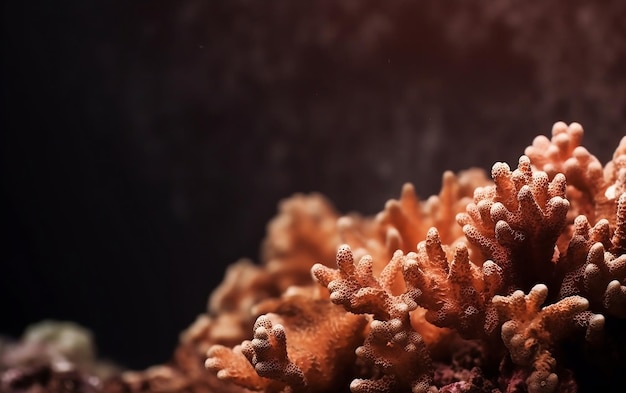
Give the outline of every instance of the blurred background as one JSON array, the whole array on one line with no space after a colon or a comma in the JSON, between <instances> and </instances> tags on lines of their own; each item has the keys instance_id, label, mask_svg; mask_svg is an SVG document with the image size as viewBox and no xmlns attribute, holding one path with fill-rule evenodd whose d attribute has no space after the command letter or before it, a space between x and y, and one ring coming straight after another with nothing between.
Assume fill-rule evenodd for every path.
<instances>
[{"instance_id":1,"label":"blurred background","mask_svg":"<svg viewBox=\"0 0 626 393\"><path fill-rule=\"evenodd\" d=\"M0 333L17 337L28 324L47 318L75 321L93 330L101 355L137 369L168 360L181 332L205 309L208 294L220 282L226 266L244 256L256 260L267 221L275 214L278 201L297 192L320 191L330 198L340 212L375 213L410 180L423 198L438 192L442 172L475 166L489 169L496 160L514 164L535 135L547 134L556 120L581 122L586 130L584 145L606 163L626 129L626 2L619 0L596 2L546 0L541 2L491 1L242 0L116 1L69 0L64 2L8 0L3 3L2 62L2 105L0 151L2 181L0 269Z\"/></svg>"}]
</instances>

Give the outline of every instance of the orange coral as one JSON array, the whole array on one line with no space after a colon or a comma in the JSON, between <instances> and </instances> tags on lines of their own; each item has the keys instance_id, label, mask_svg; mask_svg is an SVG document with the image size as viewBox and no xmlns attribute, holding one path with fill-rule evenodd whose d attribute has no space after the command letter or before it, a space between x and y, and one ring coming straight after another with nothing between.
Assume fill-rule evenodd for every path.
<instances>
[{"instance_id":1,"label":"orange coral","mask_svg":"<svg viewBox=\"0 0 626 393\"><path fill-rule=\"evenodd\" d=\"M432 196L425 201L420 201L412 184L406 183L402 188L399 200L391 199L385 204L384 209L372 219L364 219L353 215L340 218L338 222L338 228L343 242L351 245L357 251L357 256L361 256L366 253L372 256L375 262L374 270L377 274L384 268L386 260L392 257L397 248L407 252L413 251L418 243L424 239L429 229L434 227L438 230L443 241L451 245L464 235L462 230L456 223L456 215L465 210L465 206L470 201L475 188L490 184L482 170L473 169L461 172L458 176L449 171L445 172L442 178L442 188L439 195Z\"/></svg>"},{"instance_id":2,"label":"orange coral","mask_svg":"<svg viewBox=\"0 0 626 393\"><path fill-rule=\"evenodd\" d=\"M479 261L490 259L503 269L504 286L509 290L515 286L526 288L543 276L549 278L554 267L555 243L565 226L569 203L565 198L566 179L562 174L558 174L549 182L547 173L540 171L533 171L528 157L522 156L516 171L511 171L506 163L496 163L491 172L496 185L477 189L472 203L468 204L466 213L459 214L457 219L470 243L477 247L481 257L474 257Z\"/></svg>"},{"instance_id":3,"label":"orange coral","mask_svg":"<svg viewBox=\"0 0 626 393\"><path fill-rule=\"evenodd\" d=\"M626 137L621 141L611 161L604 166L580 144L584 133L580 124L555 123L551 139L537 136L513 170L505 163L496 163L491 170L492 182L476 169L455 175L445 172L441 194L421 202L411 184L404 185L399 200L390 200L376 217L339 216L328 202L319 195L296 196L281 203L279 216L270 223L261 266L241 261L229 270L223 284L211 297L208 314L200 317L183 335L173 363L167 367L126 377L131 391L148 390L139 386L177 387L179 391L262 392L458 392L550 392L585 391L598 385L583 372L592 369L611 390L621 385L617 376L626 371ZM207 372L201 370L203 355L208 349Z\"/></svg>"},{"instance_id":4,"label":"orange coral","mask_svg":"<svg viewBox=\"0 0 626 393\"><path fill-rule=\"evenodd\" d=\"M531 289L528 295L519 290L508 296L502 296L496 295L493 300L498 312L506 322L502 326L502 340L509 350L511 358L514 364L532 370L526 380L529 393L536 393L543 392L547 393L556 391L559 381L556 371L556 361L551 352L557 346L558 340L568 335L576 327L575 316L587 310L589 303L585 298L578 296L567 297L553 304L540 308L548 296L548 288L542 284L538 284ZM590 329L602 328L604 321L603 316L595 316Z\"/></svg>"},{"instance_id":5,"label":"orange coral","mask_svg":"<svg viewBox=\"0 0 626 393\"><path fill-rule=\"evenodd\" d=\"M296 391L325 392L344 375L349 372L354 361L356 348L363 339L365 326L367 321L365 317L342 312L340 308L320 299L315 300L312 294L295 291L276 300L264 302L258 306L265 314L258 317L253 328L254 338L230 349L220 345L215 345L208 351L207 368L216 371L218 378L229 381L251 390L262 390L266 392L287 392Z\"/></svg>"},{"instance_id":6,"label":"orange coral","mask_svg":"<svg viewBox=\"0 0 626 393\"><path fill-rule=\"evenodd\" d=\"M495 330L495 315L490 303L491 299L502 287L502 269L491 261L486 261L480 268L470 261L467 247L463 244L457 244L452 261L448 261L437 230L433 228L427 233L427 238L418 245L418 253L405 264L405 279L409 288L419 291L420 295L414 300L427 310L425 316L428 321L438 326L455 329L458 333L467 338L478 338Z\"/></svg>"},{"instance_id":7,"label":"orange coral","mask_svg":"<svg viewBox=\"0 0 626 393\"><path fill-rule=\"evenodd\" d=\"M333 303L343 305L347 311L357 314L372 314L374 319L370 324L370 332L363 345L356 350L357 356L373 366L373 373L382 374L380 378L355 379L350 386L353 393L361 393L384 391L397 391L410 388L414 393L432 391L431 370L431 362L422 337L412 329L408 313L418 306L412 298L421 296L421 292L417 288L395 296L392 283L406 263L406 258L411 258L410 254L406 256L399 250L395 252L393 257L377 279L372 274L372 260L370 256L363 256L355 267L353 253L348 245L340 246L337 256L337 271L318 264L313 267L312 272L315 278L330 290L330 299Z\"/></svg>"},{"instance_id":8,"label":"orange coral","mask_svg":"<svg viewBox=\"0 0 626 393\"><path fill-rule=\"evenodd\" d=\"M580 345L603 345L605 318L626 318L626 164L626 137L617 149L612 162L604 168L581 144L583 132L580 124L555 123L552 139L537 137L513 171L503 162L492 166L493 184L474 172L456 175L445 173L441 195L420 203L411 184L404 186L399 200L390 200L374 219L351 216L339 218L334 226L327 224L314 250L337 241L347 242L336 253L337 269L318 263L311 268L313 276L329 293L318 292L318 300L341 305L350 316L368 315L366 330L356 329L365 339L357 349L350 387L352 392L430 391L442 387L445 392L483 380L481 368L466 366L460 385L438 386L434 377L431 353L441 357L441 348L455 335L480 341L492 354L479 355L487 370L497 368L492 361L503 353L516 371L503 373L497 382L504 391L523 383L530 392L550 392L577 384L561 361L560 341L581 339ZM291 356L289 322L261 316L254 328L255 339L226 354L221 346L212 348L208 365L222 376L233 374L228 369L252 370L251 366L225 366L230 356L246 357L257 369L257 374L280 382L294 391L310 389L311 374L321 381L317 386L331 386L326 374L315 371L296 355ZM314 352L319 332L306 339L293 333L301 352ZM333 369L331 364L318 366L323 370ZM234 381L248 387L245 380Z\"/></svg>"}]
</instances>

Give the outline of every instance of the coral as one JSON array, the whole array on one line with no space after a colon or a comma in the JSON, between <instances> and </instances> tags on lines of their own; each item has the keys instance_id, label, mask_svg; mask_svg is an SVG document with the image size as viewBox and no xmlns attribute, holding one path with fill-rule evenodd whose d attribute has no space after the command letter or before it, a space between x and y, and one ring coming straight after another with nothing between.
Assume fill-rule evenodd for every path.
<instances>
[{"instance_id":1,"label":"coral","mask_svg":"<svg viewBox=\"0 0 626 393\"><path fill-rule=\"evenodd\" d=\"M393 295L393 282L411 254L406 256L399 250L395 252L393 257L377 279L372 274L372 258L367 255L362 257L356 266L350 246L344 245L339 248L336 258L338 269L331 269L319 264L315 265L312 270L314 277L330 290L330 299L333 303L343 305L347 311L357 314L372 314L373 319L370 323L370 331L363 345L356 349L357 356L373 367L376 374L383 374L378 378L354 379L350 386L352 392L359 393L382 391L401 391L406 388L416 393L431 391L432 383L430 376L431 370L431 362L422 337L412 329L408 313L418 306L411 298L422 295L417 288L400 295Z\"/></svg>"},{"instance_id":2,"label":"coral","mask_svg":"<svg viewBox=\"0 0 626 393\"><path fill-rule=\"evenodd\" d=\"M281 203L279 215L269 224L260 265L240 260L229 269L221 286L211 295L207 310L183 333L171 362L140 372L125 372L89 388L112 393L149 392L299 393L486 392L555 392L620 391L626 364L626 137L621 141L611 161L604 166L581 145L583 130L579 124L555 123L551 138L537 137L520 158L515 169L504 163L493 164L490 181L480 172L444 173L441 194L421 202L411 184L404 185L399 199L387 202L382 212L372 218L353 214L341 217L321 195L297 195ZM39 374L18 362L3 374L3 386L14 388L37 379ZM50 373L50 363L43 366Z\"/></svg>"},{"instance_id":3,"label":"coral","mask_svg":"<svg viewBox=\"0 0 626 393\"><path fill-rule=\"evenodd\" d=\"M405 263L405 275L408 288L419 291L420 296L413 299L427 310L425 317L431 323L441 327L453 328L465 338L479 338L492 333L495 328L495 313L489 302L502 286L502 269L491 261L486 261L480 268L470 261L467 247L462 243L455 248L452 261L447 260L446 254L436 229L432 228L428 233L425 241L420 242L417 253Z\"/></svg>"},{"instance_id":4,"label":"coral","mask_svg":"<svg viewBox=\"0 0 626 393\"><path fill-rule=\"evenodd\" d=\"M551 392L584 391L599 386L583 375L585 367L594 367L594 359L610 356L613 371L625 369L626 353L609 345L623 347L625 341L620 332L626 309L626 138L621 142L611 162L604 166L581 145L583 130L579 124L555 123L551 139L537 136L513 170L505 163L496 163L491 171L492 183L478 173L444 174L441 194L421 202L411 184L404 185L400 198L387 202L383 211L371 219L353 214L342 218L326 212L323 219L299 218L314 225L289 227L276 220L266 244L282 244L272 237L281 234L294 249L303 244L305 249L274 254L290 255L271 274L309 266L317 284L296 279L282 296L264 300L253 310L259 315L252 330L254 338L230 349L216 344L209 351L207 366L221 379L251 389L272 392L338 391L367 392L465 392L506 391ZM328 334L330 328L311 314L311 307L325 307L342 328L334 331L344 338ZM328 246L337 247L336 267L328 266ZM615 378L605 373L602 380L614 391L618 385ZM303 197L298 195L292 203L302 209ZM337 372L339 357L350 363ZM287 308L295 319L275 311ZM315 265L302 252L318 257ZM334 351L328 351L328 341L333 341Z\"/></svg>"},{"instance_id":5,"label":"coral","mask_svg":"<svg viewBox=\"0 0 626 393\"><path fill-rule=\"evenodd\" d=\"M456 215L465 210L465 206L470 202L475 187L490 185L482 170L473 169L464 171L457 175L449 171L445 172L442 178L442 189L438 195L432 196L425 201L420 201L412 184L408 183L404 184L399 199L391 199L385 205L384 209L372 219L364 219L355 215L341 217L337 223L342 242L349 244L357 250L362 250L361 255L366 251L375 260L374 271L378 273L385 267L384 261L392 257L396 250L400 249L407 253L414 250L416 245L425 237L430 228L436 228L445 242L450 245L463 236L462 230L456 223Z\"/></svg>"},{"instance_id":6,"label":"coral","mask_svg":"<svg viewBox=\"0 0 626 393\"><path fill-rule=\"evenodd\" d=\"M566 179L562 174L558 174L550 181L544 171L533 171L528 156L521 156L517 170L511 171L506 163L496 163L491 170L495 185L476 189L473 202L467 205L467 213L458 214L457 219L470 243L476 247L480 255L473 258L479 261L491 260L503 270L503 286L509 290L516 285L526 289L540 277L549 277L554 267L555 243L566 224L566 215L570 205L565 196Z\"/></svg>"},{"instance_id":7,"label":"coral","mask_svg":"<svg viewBox=\"0 0 626 393\"><path fill-rule=\"evenodd\" d=\"M247 340L232 349L219 345L214 346L208 351L207 368L216 371L218 378L232 382L249 389L270 392L283 392L299 391L326 392L345 375L350 373L355 357L355 349L363 339L367 318L357 315L345 313L340 308L322 299L314 300L315 296L307 292L292 291L279 299L262 303L258 308L265 313L257 318L253 328L254 336L252 341Z\"/></svg>"},{"instance_id":8,"label":"coral","mask_svg":"<svg viewBox=\"0 0 626 393\"><path fill-rule=\"evenodd\" d=\"M339 217L330 203L322 196L318 194L306 195L299 194L281 202L279 208L279 215L271 221L268 227L268 235L263 244L262 255L266 271L270 273L280 294L291 285L305 284L310 282L310 269L316 262L332 260L335 252L340 243L340 239L337 228L337 221Z\"/></svg>"},{"instance_id":9,"label":"coral","mask_svg":"<svg viewBox=\"0 0 626 393\"><path fill-rule=\"evenodd\" d=\"M540 308L547 298L548 288L542 284L538 284L531 289L528 295L519 290L508 296L501 296L497 295L492 299L498 312L506 322L502 326L502 340L509 351L512 362L518 366L530 370L525 382L530 393L547 392L555 392L560 381L556 372L556 361L553 356L552 352L562 337L566 337L576 327L575 316L587 310L589 303L585 298L578 296L573 296L563 299L556 303ZM599 317L600 329L604 318Z\"/></svg>"}]
</instances>

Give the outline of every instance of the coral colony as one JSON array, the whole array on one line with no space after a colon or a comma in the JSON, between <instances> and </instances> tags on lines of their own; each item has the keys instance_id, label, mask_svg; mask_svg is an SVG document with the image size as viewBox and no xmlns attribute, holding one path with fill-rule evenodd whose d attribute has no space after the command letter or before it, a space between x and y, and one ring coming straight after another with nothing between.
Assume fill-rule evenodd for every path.
<instances>
[{"instance_id":1,"label":"coral colony","mask_svg":"<svg viewBox=\"0 0 626 393\"><path fill-rule=\"evenodd\" d=\"M278 216L270 222L260 267L244 260L231 265L221 286L210 297L208 311L184 332L170 364L156 366L142 372L127 372L102 382L100 389L110 392L354 392L564 392L623 391L626 364L626 136L621 141L610 162L604 166L580 144L584 131L578 123L553 125L551 140L539 135L513 168L503 162L493 165L490 181L481 170L444 174L441 193L421 202L410 184L404 185L399 200L390 200L376 217L339 216L321 195L297 195L282 202Z\"/></svg>"}]
</instances>

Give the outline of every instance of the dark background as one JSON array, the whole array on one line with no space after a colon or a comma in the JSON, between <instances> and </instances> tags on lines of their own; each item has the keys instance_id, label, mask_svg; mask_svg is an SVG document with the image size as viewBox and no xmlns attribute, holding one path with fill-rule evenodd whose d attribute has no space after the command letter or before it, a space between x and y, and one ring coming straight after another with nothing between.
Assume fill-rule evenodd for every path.
<instances>
[{"instance_id":1,"label":"dark background","mask_svg":"<svg viewBox=\"0 0 626 393\"><path fill-rule=\"evenodd\" d=\"M94 330L101 354L135 369L167 360L180 332L204 309L209 292L220 282L225 266L243 256L258 260L258 247L279 200L297 192L321 191L332 199L340 211L379 212L387 198L398 196L402 182L412 181L423 198L438 191L442 172L476 166L488 169L496 160L514 163L536 134L548 134L555 120L578 121L586 127L585 146L606 163L626 128L626 1L597 2L425 1L270 0L266 1L32 1L10 0L3 3L2 59L1 208L0 332L17 337L26 325L47 318L76 321Z\"/></svg>"}]
</instances>

